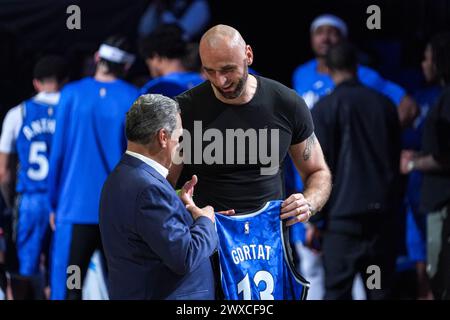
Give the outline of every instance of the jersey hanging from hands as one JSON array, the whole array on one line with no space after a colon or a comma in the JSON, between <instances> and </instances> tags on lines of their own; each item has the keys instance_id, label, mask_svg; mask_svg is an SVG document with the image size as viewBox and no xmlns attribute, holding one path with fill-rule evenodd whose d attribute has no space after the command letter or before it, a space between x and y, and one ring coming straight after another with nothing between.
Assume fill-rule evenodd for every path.
<instances>
[{"instance_id":1,"label":"jersey hanging from hands","mask_svg":"<svg viewBox=\"0 0 450 320\"><path fill-rule=\"evenodd\" d=\"M219 253L222 287L225 299L230 300L302 300L306 299L309 283L300 276L294 268L286 237L288 233L280 217L281 201L270 201L259 211L252 213L229 216L216 214L216 227L219 238Z\"/></svg>"}]
</instances>

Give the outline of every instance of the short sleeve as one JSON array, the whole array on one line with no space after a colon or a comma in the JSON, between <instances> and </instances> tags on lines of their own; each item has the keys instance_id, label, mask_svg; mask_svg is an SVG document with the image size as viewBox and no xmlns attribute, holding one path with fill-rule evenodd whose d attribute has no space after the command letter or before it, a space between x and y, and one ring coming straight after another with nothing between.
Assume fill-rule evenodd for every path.
<instances>
[{"instance_id":1,"label":"short sleeve","mask_svg":"<svg viewBox=\"0 0 450 320\"><path fill-rule=\"evenodd\" d=\"M399 105L403 98L406 94L406 91L400 86L388 80L384 80L384 85L382 89L382 93L383 93L391 99L395 104L397 106Z\"/></svg>"},{"instance_id":2,"label":"short sleeve","mask_svg":"<svg viewBox=\"0 0 450 320\"><path fill-rule=\"evenodd\" d=\"M20 129L22 125L22 109L20 104L10 110L5 117L2 128L2 132L0 138L0 152L5 153L15 153L16 149L15 145Z\"/></svg>"},{"instance_id":3,"label":"short sleeve","mask_svg":"<svg viewBox=\"0 0 450 320\"><path fill-rule=\"evenodd\" d=\"M190 100L191 100L189 95L188 92L184 92L180 94L175 96L174 99L179 105L182 110L189 106L190 104Z\"/></svg>"},{"instance_id":4,"label":"short sleeve","mask_svg":"<svg viewBox=\"0 0 450 320\"><path fill-rule=\"evenodd\" d=\"M174 99L178 104L180 108L181 112L181 116L183 124L183 128L184 126L190 124L193 120L193 109L191 95L190 97L189 92L184 92L174 97Z\"/></svg>"},{"instance_id":5,"label":"short sleeve","mask_svg":"<svg viewBox=\"0 0 450 320\"><path fill-rule=\"evenodd\" d=\"M293 123L294 127L292 136L291 145L294 145L302 142L312 135L314 131L314 126L312 118L311 113L304 100L299 96L295 93L295 109Z\"/></svg>"}]
</instances>

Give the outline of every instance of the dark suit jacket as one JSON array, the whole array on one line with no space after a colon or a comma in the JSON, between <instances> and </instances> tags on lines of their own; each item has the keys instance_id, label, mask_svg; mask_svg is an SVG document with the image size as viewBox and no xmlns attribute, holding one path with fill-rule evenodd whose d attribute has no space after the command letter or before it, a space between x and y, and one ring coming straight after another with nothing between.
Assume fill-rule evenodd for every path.
<instances>
[{"instance_id":1,"label":"dark suit jacket","mask_svg":"<svg viewBox=\"0 0 450 320\"><path fill-rule=\"evenodd\" d=\"M192 217L167 180L151 167L135 157L125 154L117 166L107 179L103 187L100 204L100 225L101 235L108 266L109 293L111 299L214 299L214 278L210 258L216 248L218 241L214 225L207 217L201 217L194 221Z\"/></svg>"}]
</instances>

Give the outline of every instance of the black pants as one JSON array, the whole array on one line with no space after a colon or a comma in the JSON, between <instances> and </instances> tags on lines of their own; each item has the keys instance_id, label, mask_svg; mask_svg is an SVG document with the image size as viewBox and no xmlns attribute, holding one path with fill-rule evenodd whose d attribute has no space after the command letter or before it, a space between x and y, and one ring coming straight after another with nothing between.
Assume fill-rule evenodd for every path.
<instances>
[{"instance_id":1,"label":"black pants","mask_svg":"<svg viewBox=\"0 0 450 320\"><path fill-rule=\"evenodd\" d=\"M362 276L368 300L379 300L391 298L391 293L394 277L396 253L396 242L391 234L376 233L359 236L351 235L343 233L329 231L324 234L323 250L325 275L325 286L326 290L325 297L326 300L340 300L352 298L352 288L354 276L359 272ZM368 266L374 266L379 267L381 289L369 288L366 284L374 284L372 277L376 272Z\"/></svg>"},{"instance_id":2,"label":"black pants","mask_svg":"<svg viewBox=\"0 0 450 320\"><path fill-rule=\"evenodd\" d=\"M81 289L67 289L66 296L66 300L81 300L82 296L82 289L92 255L97 249L101 251L103 256L103 250L100 233L99 225L95 224L74 224L72 231L71 244L70 248L69 261L68 265L74 265L79 267L81 272ZM106 268L106 262L101 264Z\"/></svg>"}]
</instances>

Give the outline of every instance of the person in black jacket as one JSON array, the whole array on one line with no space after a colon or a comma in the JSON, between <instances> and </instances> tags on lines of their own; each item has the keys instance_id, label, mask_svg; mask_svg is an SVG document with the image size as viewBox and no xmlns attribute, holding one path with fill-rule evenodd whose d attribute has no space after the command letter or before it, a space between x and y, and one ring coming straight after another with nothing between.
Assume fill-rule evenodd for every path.
<instances>
[{"instance_id":1,"label":"person in black jacket","mask_svg":"<svg viewBox=\"0 0 450 320\"><path fill-rule=\"evenodd\" d=\"M365 282L368 299L388 299L395 268L396 243L394 235L399 201L398 189L400 146L400 125L395 105L385 96L361 84L356 76L357 64L355 49L349 43L342 43L330 49L326 58L327 64L336 87L332 93L320 100L312 111L317 137L322 146L325 157L333 176L333 189L328 203L322 211L326 224L323 242L326 293L324 299L351 299L352 284L356 273L361 273Z\"/></svg>"},{"instance_id":2,"label":"person in black jacket","mask_svg":"<svg viewBox=\"0 0 450 320\"><path fill-rule=\"evenodd\" d=\"M442 92L436 103L428 113L425 121L422 142L422 151L419 153L409 150L402 151L401 166L402 173L409 173L417 170L424 173L424 177L421 192L421 198L420 211L427 214L427 269L431 282L433 294L436 299L450 299L450 172L450 57L448 53L450 49L450 33L443 33L434 37L431 42L433 49L433 60L440 83L443 87Z\"/></svg>"}]
</instances>

